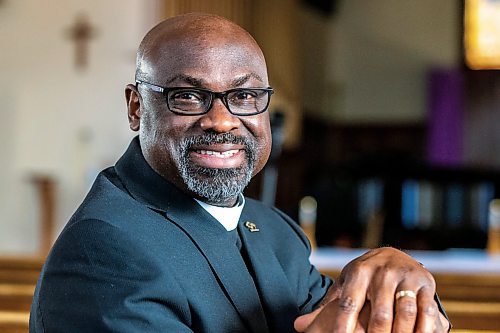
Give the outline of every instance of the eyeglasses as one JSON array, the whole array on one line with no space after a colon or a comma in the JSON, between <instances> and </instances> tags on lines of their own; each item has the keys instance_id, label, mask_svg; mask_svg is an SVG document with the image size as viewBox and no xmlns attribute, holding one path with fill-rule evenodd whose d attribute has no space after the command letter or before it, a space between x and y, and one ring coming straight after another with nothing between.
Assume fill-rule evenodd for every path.
<instances>
[{"instance_id":1,"label":"eyeglasses","mask_svg":"<svg viewBox=\"0 0 500 333\"><path fill-rule=\"evenodd\" d=\"M168 109L175 114L184 115L201 115L207 113L211 108L214 100L219 97L231 114L239 116L250 116L262 113L266 111L270 102L270 98L274 91L271 87L265 88L240 88L232 89L222 92L216 92L206 89L183 87L163 87L146 82L137 80L136 85L141 84L156 92L162 93L166 98Z\"/></svg>"}]
</instances>

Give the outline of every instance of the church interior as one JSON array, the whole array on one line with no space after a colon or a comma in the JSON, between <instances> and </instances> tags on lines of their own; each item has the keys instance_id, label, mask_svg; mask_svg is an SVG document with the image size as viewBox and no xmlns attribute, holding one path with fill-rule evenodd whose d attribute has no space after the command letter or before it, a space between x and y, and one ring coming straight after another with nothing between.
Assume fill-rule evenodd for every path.
<instances>
[{"instance_id":1,"label":"church interior","mask_svg":"<svg viewBox=\"0 0 500 333\"><path fill-rule=\"evenodd\" d=\"M500 104L500 2L491 0L273 0L99 0L76 1L0 0L1 69L0 94L1 107L0 138L1 166L0 185L0 333L27 332L30 302L41 265L55 239L88 190L99 171L114 164L135 134L128 127L124 94L125 85L134 81L135 53L143 35L159 20L187 12L208 12L227 17L247 29L263 48L274 93L269 111L273 133L273 148L267 167L253 179L244 194L279 208L301 224L314 246L312 261L323 273L338 276L340 268L362 250L386 245L409 251L435 275L439 294L457 332L500 332Z\"/></svg>"}]
</instances>

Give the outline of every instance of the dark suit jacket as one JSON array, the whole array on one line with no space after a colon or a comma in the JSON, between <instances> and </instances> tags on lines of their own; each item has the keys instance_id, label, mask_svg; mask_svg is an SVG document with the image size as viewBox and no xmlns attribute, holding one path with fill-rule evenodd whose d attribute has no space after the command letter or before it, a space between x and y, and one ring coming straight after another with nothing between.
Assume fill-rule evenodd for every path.
<instances>
[{"instance_id":1,"label":"dark suit jacket","mask_svg":"<svg viewBox=\"0 0 500 333\"><path fill-rule=\"evenodd\" d=\"M209 214L192 199L154 172L145 161L136 138L116 165L103 171L97 178L87 197L63 230L46 261L36 288L31 311L30 332L86 332L214 332L218 333L233 332L293 332L293 321L299 315L310 311L324 296L331 281L321 275L309 263L310 246L297 224L279 211L247 198L238 227L243 246L241 251L236 245L233 233L228 232ZM259 230L254 232L244 226L245 221L253 221Z\"/></svg>"}]
</instances>

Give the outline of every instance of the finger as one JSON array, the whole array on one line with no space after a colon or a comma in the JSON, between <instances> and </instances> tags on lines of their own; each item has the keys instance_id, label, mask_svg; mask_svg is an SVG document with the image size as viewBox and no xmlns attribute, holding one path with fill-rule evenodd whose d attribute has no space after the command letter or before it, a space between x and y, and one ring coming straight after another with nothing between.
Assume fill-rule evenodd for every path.
<instances>
[{"instance_id":1,"label":"finger","mask_svg":"<svg viewBox=\"0 0 500 333\"><path fill-rule=\"evenodd\" d=\"M327 332L332 332L331 327L331 318L334 318L336 309L335 305L339 300L334 300L321 308L319 312L312 322L310 322L306 329L298 332L316 333Z\"/></svg>"},{"instance_id":2,"label":"finger","mask_svg":"<svg viewBox=\"0 0 500 333\"><path fill-rule=\"evenodd\" d=\"M370 333L382 333L391 332L393 322L394 304L394 295L399 282L399 276L394 271L386 269L379 269L374 276L371 282L368 294L371 304L371 311L368 326Z\"/></svg>"},{"instance_id":3,"label":"finger","mask_svg":"<svg viewBox=\"0 0 500 333\"><path fill-rule=\"evenodd\" d=\"M337 299L330 302L323 307L320 312L315 319L304 332L311 333L336 332L353 332L356 326L356 322L350 327L347 328L339 325L337 320L338 314L341 308L340 303L342 299Z\"/></svg>"},{"instance_id":4,"label":"finger","mask_svg":"<svg viewBox=\"0 0 500 333\"><path fill-rule=\"evenodd\" d=\"M395 306L394 304L395 316L393 326L393 331L395 332L410 333L414 331L414 329L417 317L417 294L409 287L401 286L401 285L397 287L398 291L395 296Z\"/></svg>"},{"instance_id":5,"label":"finger","mask_svg":"<svg viewBox=\"0 0 500 333\"><path fill-rule=\"evenodd\" d=\"M294 327L297 332L305 332L307 329L316 318L322 309L320 307L312 312L298 317L296 319L294 322Z\"/></svg>"},{"instance_id":6,"label":"finger","mask_svg":"<svg viewBox=\"0 0 500 333\"><path fill-rule=\"evenodd\" d=\"M430 287L422 287L419 291L417 295L417 307L418 311L416 323L416 331L424 333L431 333L435 331L437 323L439 320L439 311L436 303L434 299L435 289Z\"/></svg>"},{"instance_id":7,"label":"finger","mask_svg":"<svg viewBox=\"0 0 500 333\"><path fill-rule=\"evenodd\" d=\"M371 305L369 301L367 301L363 307L359 314L358 319L354 333L363 333L367 332L368 323L370 315L370 311Z\"/></svg>"},{"instance_id":8,"label":"finger","mask_svg":"<svg viewBox=\"0 0 500 333\"><path fill-rule=\"evenodd\" d=\"M297 332L317 333L332 332L339 332L338 329L334 325L335 322L331 320L335 318L336 314L339 310L338 304L340 300L338 299L332 301L323 308L317 316L314 321L306 330L302 330ZM358 321L355 325L354 330L350 330L349 332L358 333L367 333L367 327L370 314L370 302L366 302L359 313L359 316L357 317ZM341 332L345 332L345 330L341 330Z\"/></svg>"},{"instance_id":9,"label":"finger","mask_svg":"<svg viewBox=\"0 0 500 333\"><path fill-rule=\"evenodd\" d=\"M439 313L439 317L436 324L437 328L435 331L437 333L445 333L449 331L450 329L450 323L446 317L440 312Z\"/></svg>"},{"instance_id":10,"label":"finger","mask_svg":"<svg viewBox=\"0 0 500 333\"><path fill-rule=\"evenodd\" d=\"M303 329L303 324L309 324L306 332L323 332L327 330L330 332L352 332L355 328L358 315L365 301L366 292L371 272L370 270L365 272L362 265L352 265L342 271L340 276L330 288L327 294L323 300L320 307L321 311L316 316L312 322L310 321L311 317L304 319L301 318L298 323L300 329Z\"/></svg>"},{"instance_id":11,"label":"finger","mask_svg":"<svg viewBox=\"0 0 500 333\"><path fill-rule=\"evenodd\" d=\"M294 327L296 331L301 332L305 331L310 325L314 320L324 306L335 299L339 298L341 292L340 285L337 281L334 281L332 285L329 288L325 296L321 302L318 308L310 313L297 317L294 323Z\"/></svg>"},{"instance_id":12,"label":"finger","mask_svg":"<svg viewBox=\"0 0 500 333\"><path fill-rule=\"evenodd\" d=\"M346 281L342 288L340 295L337 302L331 302L335 308L335 310L331 319L333 329L332 332L353 332L356 326L359 314L366 300L366 295L372 272L371 271L365 272L361 266L357 271L358 272L349 275L349 281Z\"/></svg>"}]
</instances>

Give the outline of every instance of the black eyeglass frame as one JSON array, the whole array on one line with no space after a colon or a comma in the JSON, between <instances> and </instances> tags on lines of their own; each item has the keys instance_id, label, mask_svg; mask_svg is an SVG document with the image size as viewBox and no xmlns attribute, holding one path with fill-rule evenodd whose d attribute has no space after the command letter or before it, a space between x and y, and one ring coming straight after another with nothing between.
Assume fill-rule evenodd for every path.
<instances>
[{"instance_id":1,"label":"black eyeglass frame","mask_svg":"<svg viewBox=\"0 0 500 333\"><path fill-rule=\"evenodd\" d=\"M192 87L164 87L140 80L136 80L136 87L140 84L144 85L156 92L162 93L165 97L168 109L173 113L184 116L193 116L202 115L208 113L212 107L213 103L216 98L220 99L230 113L237 116L251 116L263 113L268 109L272 95L274 91L272 87L262 88L237 88L228 90L221 92L215 92L208 89ZM175 90L189 90L198 91L206 93L211 97L205 111L201 112L181 112L172 110L169 104L168 93ZM227 97L231 93L237 91L246 91L244 90L266 92L268 95L267 105L260 111L249 113L236 113L231 110Z\"/></svg>"}]
</instances>

